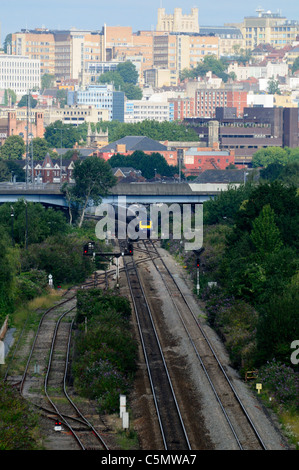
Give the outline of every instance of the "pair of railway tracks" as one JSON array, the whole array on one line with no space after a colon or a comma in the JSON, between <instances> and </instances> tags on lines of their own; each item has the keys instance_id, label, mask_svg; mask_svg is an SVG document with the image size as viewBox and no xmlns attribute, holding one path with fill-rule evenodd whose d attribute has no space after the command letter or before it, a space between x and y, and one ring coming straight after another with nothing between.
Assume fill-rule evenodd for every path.
<instances>
[{"instance_id":1,"label":"pair of railway tracks","mask_svg":"<svg viewBox=\"0 0 299 470\"><path fill-rule=\"evenodd\" d=\"M165 450L191 450L191 446L180 411L169 374L164 356L154 322L149 304L140 279L135 261L132 257L130 261L124 258L124 267L133 303L142 347L147 369L162 438Z\"/></svg>"},{"instance_id":2,"label":"pair of railway tracks","mask_svg":"<svg viewBox=\"0 0 299 470\"><path fill-rule=\"evenodd\" d=\"M218 404L223 414L239 450L266 450L266 446L235 389L224 368L218 358L213 348L211 343L197 319L196 315L186 296L166 265L163 259L160 255L154 243L150 240L143 240L141 249L147 256L147 260L153 263L171 299L174 310L186 333L201 367L214 394ZM134 296L134 284L131 290ZM138 277L137 270L134 277ZM153 390L156 387L152 385ZM133 282L136 282L133 277Z\"/></svg>"},{"instance_id":3,"label":"pair of railway tracks","mask_svg":"<svg viewBox=\"0 0 299 470\"><path fill-rule=\"evenodd\" d=\"M62 426L62 430L73 436L77 448L84 450L110 450L105 440L75 403L68 393L67 388L67 379L74 315L76 308L76 289L70 289L66 294L64 299L56 305L45 311L41 318L31 346L26 365L21 378L14 383L12 382L13 376L9 375L11 363L13 362L14 354L6 371L4 379L16 387L24 398L50 419L53 423L58 423ZM104 280L96 279L90 280L79 288L95 287L97 282L106 282L106 273ZM37 373L37 364L45 369L45 373ZM15 353L18 348L18 344L23 332L22 331L15 349Z\"/></svg>"}]
</instances>

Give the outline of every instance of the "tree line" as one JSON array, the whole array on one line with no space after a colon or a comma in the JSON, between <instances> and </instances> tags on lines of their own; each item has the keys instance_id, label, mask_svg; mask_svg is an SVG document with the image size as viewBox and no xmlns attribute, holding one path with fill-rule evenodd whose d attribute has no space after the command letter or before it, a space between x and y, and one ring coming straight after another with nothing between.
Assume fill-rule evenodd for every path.
<instances>
[{"instance_id":1,"label":"tree line","mask_svg":"<svg viewBox=\"0 0 299 470\"><path fill-rule=\"evenodd\" d=\"M204 204L204 219L208 243L205 255L206 271L218 284L218 292L207 292L206 299L209 306L210 322L226 335L228 328L232 328L229 317L234 306L235 316L235 327L239 326L246 317L247 327L247 337L240 335L238 344L236 337L231 352L232 358L239 367L251 368L258 367L273 359L290 364L290 344L299 337L298 288L299 260L299 244L298 240L299 226L299 200L297 186L285 184L277 179L270 182L263 181L256 186L249 184L236 189L232 188ZM211 259L214 249L209 238L213 236L222 238L221 255L217 254L217 263ZM219 230L222 226L221 237Z\"/></svg>"}]
</instances>

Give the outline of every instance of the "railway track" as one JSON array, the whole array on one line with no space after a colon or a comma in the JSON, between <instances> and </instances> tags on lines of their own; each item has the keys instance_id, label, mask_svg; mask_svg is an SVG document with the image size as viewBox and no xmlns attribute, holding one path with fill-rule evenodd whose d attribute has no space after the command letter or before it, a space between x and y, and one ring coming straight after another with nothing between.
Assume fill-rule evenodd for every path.
<instances>
[{"instance_id":1,"label":"railway track","mask_svg":"<svg viewBox=\"0 0 299 470\"><path fill-rule=\"evenodd\" d=\"M66 384L69 360L69 355L73 322L69 326L66 324L62 325L62 320L71 310L61 316L56 324L55 330L53 336L48 365L44 383L44 387L45 395L55 411L57 416L72 434L81 450L109 450L108 446L102 437L84 415L68 394ZM62 355L65 359L61 359ZM64 364L64 373L63 369Z\"/></svg>"},{"instance_id":2,"label":"railway track","mask_svg":"<svg viewBox=\"0 0 299 470\"><path fill-rule=\"evenodd\" d=\"M191 446L186 431L183 420L174 391L160 343L153 320L151 310L139 277L137 267L133 258L129 261L124 258L124 267L136 316L141 341L151 387L163 443L165 450L191 450Z\"/></svg>"},{"instance_id":3,"label":"railway track","mask_svg":"<svg viewBox=\"0 0 299 470\"><path fill-rule=\"evenodd\" d=\"M66 384L73 319L76 307L76 288L86 288L95 287L100 283L104 283L107 289L107 277L106 272L104 279L92 279L80 286L67 291L63 300L43 313L41 317L31 345L27 360L22 376L15 380L13 375L9 375L24 328L21 333L12 358L3 379L16 387L22 396L53 422L59 421L74 438L78 448L84 450L109 450L108 446L103 438L76 405L67 392Z\"/></svg>"},{"instance_id":4,"label":"railway track","mask_svg":"<svg viewBox=\"0 0 299 470\"><path fill-rule=\"evenodd\" d=\"M235 389L224 368L221 364L207 336L198 321L189 302L175 279L170 272L163 259L160 255L154 243L150 240L143 240L143 247L147 255L147 259L154 263L154 265L172 301L173 305L191 343L197 358L213 391L219 406L224 415L233 436L240 450L266 450L265 444L244 406Z\"/></svg>"}]
</instances>

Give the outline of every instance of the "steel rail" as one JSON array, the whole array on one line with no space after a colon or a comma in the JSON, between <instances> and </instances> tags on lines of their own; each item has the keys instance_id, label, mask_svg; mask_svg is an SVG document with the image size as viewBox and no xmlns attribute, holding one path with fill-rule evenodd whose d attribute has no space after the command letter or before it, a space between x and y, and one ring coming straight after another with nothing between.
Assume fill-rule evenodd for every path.
<instances>
[{"instance_id":1,"label":"steel rail","mask_svg":"<svg viewBox=\"0 0 299 470\"><path fill-rule=\"evenodd\" d=\"M20 386L20 393L22 394L23 389L29 366L33 353L38 336L39 333L41 329L41 327L46 316L52 311L69 302L74 299L77 295L73 295L73 296L67 299L52 307L45 311L40 320L34 339L27 361L23 375Z\"/></svg>"},{"instance_id":2,"label":"steel rail","mask_svg":"<svg viewBox=\"0 0 299 470\"><path fill-rule=\"evenodd\" d=\"M140 338L147 369L149 379L154 401L158 419L160 429L163 442L165 449L167 449L167 444L164 432L162 420L160 414L159 408L155 391L154 385L150 368L149 361L144 340L137 307L133 293L131 283L130 281L126 261L124 267L126 274L131 297L134 307L139 334Z\"/></svg>"},{"instance_id":3,"label":"steel rail","mask_svg":"<svg viewBox=\"0 0 299 470\"><path fill-rule=\"evenodd\" d=\"M64 393L67 398L69 402L73 407L77 413L84 422L91 430L93 433L98 439L106 450L110 450L106 443L102 437L93 426L86 418L79 409L70 397L67 391L66 382L68 368L71 339L71 334L73 326L74 321L72 321L70 328L69 336L68 341L67 352L65 364L65 370L64 374L63 387Z\"/></svg>"},{"instance_id":4,"label":"steel rail","mask_svg":"<svg viewBox=\"0 0 299 470\"><path fill-rule=\"evenodd\" d=\"M167 366L157 333L152 316L150 307L147 300L136 266L135 267L135 273L139 283L140 289L142 293L147 309L153 330L155 338L160 354L166 374L167 378L174 401L177 412L181 425L187 446L189 450L191 450L191 446L189 441L182 417L175 394ZM166 450L168 450L168 446L166 440L165 434L156 396L154 385L150 371L150 367L142 331L139 319L139 315L137 306L134 297L131 284L127 270L126 269L127 278L135 310L141 340L147 366L148 373L151 386L153 393L156 408L159 422L164 444ZM127 266L127 262L125 260L124 264ZM134 267L134 260L131 261Z\"/></svg>"},{"instance_id":5,"label":"steel rail","mask_svg":"<svg viewBox=\"0 0 299 470\"><path fill-rule=\"evenodd\" d=\"M84 445L76 433L63 414L61 414L57 407L50 397L47 390L48 382L51 366L57 333L61 320L70 312L75 309L75 306L61 315L56 323L55 328L52 339L49 358L46 375L44 381L44 391L47 398L49 402L52 406L57 414L60 418L65 424L72 433L75 438L82 449L86 450Z\"/></svg>"},{"instance_id":6,"label":"steel rail","mask_svg":"<svg viewBox=\"0 0 299 470\"><path fill-rule=\"evenodd\" d=\"M163 259L159 253L154 243L150 240L151 245L154 249L156 254L162 262L169 275L180 293L181 296L188 308L197 326L202 334L212 353L219 367L232 391L239 405L254 433L257 439L263 450L267 450L266 446L261 437L248 413L236 391L232 383L222 365L212 345L203 329L199 323L193 311L193 310L177 282L169 270ZM156 268L158 271L166 286L166 282L163 277L160 271ZM238 438L237 440L238 443L241 449L242 447ZM145 247L146 245L145 241L144 243ZM234 430L233 432L234 436L235 434ZM207 370L204 368L205 372ZM183 321L181 317L182 323ZM150 250L147 251L150 252Z\"/></svg>"}]
</instances>

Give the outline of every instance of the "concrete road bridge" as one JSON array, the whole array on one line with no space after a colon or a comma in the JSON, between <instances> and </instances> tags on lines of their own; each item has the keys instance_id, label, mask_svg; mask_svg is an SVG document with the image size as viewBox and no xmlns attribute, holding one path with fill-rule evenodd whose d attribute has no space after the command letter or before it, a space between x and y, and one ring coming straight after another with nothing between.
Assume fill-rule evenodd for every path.
<instances>
[{"instance_id":1,"label":"concrete road bridge","mask_svg":"<svg viewBox=\"0 0 299 470\"><path fill-rule=\"evenodd\" d=\"M112 188L109 195L103 199L103 203L117 204L120 198L125 199L127 204L139 203L144 205L154 203L163 203L168 204L177 203L181 204L192 203L202 203L218 194L220 191L216 189L207 190L200 185L185 183L121 183ZM61 192L59 184L38 184L15 183L0 183L0 203L11 202L15 202L20 199L24 199L30 202L37 202L49 206L56 206L62 208L67 208L68 206L65 196Z\"/></svg>"}]
</instances>

